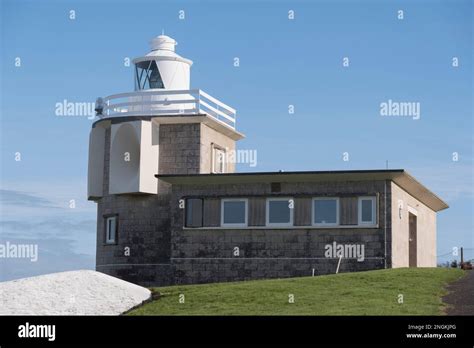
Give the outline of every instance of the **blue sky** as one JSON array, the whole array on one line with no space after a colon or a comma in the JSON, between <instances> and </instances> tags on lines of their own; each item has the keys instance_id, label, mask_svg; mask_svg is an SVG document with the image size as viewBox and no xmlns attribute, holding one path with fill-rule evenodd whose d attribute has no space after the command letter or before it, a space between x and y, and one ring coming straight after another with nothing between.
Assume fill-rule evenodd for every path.
<instances>
[{"instance_id":1,"label":"blue sky","mask_svg":"<svg viewBox=\"0 0 474 348\"><path fill-rule=\"evenodd\" d=\"M99 97L133 90L132 68L124 65L124 59L140 56L149 51L148 41L163 31L178 41L177 53L194 61L190 83L237 109L237 128L248 137L239 143L239 148L258 150L258 167L239 165L238 171L364 169L388 168L404 168L447 202L451 208L438 214L438 254L446 254L454 245L473 249L473 70L473 8L471 1L257 1L221 2L213 1L20 1L3 0L1 4L2 73L1 84L1 240L38 242L41 258L34 264L25 260L1 261L0 280L69 269L94 268L96 204L86 201L87 158L88 136L92 121L86 117L60 117L55 115L55 104L66 99L71 102L92 102ZM420 120L403 117L381 117L379 107L388 100L421 103ZM288 10L295 10L295 20L288 20ZM452 67L453 56L459 59L459 67ZM404 10L404 20L397 19L398 10ZM343 57L349 57L349 67L343 67ZM178 19L180 9L185 11L185 20ZM295 106L295 114L287 113L290 104ZM240 67L233 66L235 56L240 59ZM343 161L343 152L349 152L349 161ZM458 162L452 160L453 151L459 154ZM21 58L21 67L14 66L17 57ZM69 19L71 9L75 11L76 19ZM21 161L15 161L15 153L21 153Z\"/></svg>"}]
</instances>

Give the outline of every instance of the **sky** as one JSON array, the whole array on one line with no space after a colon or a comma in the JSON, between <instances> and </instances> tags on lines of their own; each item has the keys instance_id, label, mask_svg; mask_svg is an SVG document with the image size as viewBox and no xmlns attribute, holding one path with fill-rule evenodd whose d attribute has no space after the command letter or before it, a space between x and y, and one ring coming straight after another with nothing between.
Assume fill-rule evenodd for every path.
<instances>
[{"instance_id":1,"label":"sky","mask_svg":"<svg viewBox=\"0 0 474 348\"><path fill-rule=\"evenodd\" d=\"M0 259L0 281L71 269L95 269L96 205L87 201L87 164L89 133L93 119L87 116L57 116L56 105L63 102L94 102L97 97L133 91L133 69L125 61L149 53L149 40L163 32L177 40L177 53L192 60L191 87L201 89L237 110L237 129L247 137L238 143L238 149L257 150L258 162L256 168L239 163L237 171L375 169L404 168L449 204L450 208L438 214L438 262L452 260L451 248L463 246L469 258L474 258L473 194L474 190L473 149L473 1L227 1L46 1L1 0L1 149L0 242L38 244L40 258L35 262L25 259ZM414 103L420 107L419 117L383 116L379 106L389 101ZM288 113L291 104L295 113Z\"/></svg>"}]
</instances>

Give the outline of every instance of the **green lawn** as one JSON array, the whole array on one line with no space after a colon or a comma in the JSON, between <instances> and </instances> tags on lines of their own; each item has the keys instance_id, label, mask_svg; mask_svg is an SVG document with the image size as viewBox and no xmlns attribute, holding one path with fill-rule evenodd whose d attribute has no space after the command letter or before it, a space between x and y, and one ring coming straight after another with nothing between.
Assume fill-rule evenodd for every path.
<instances>
[{"instance_id":1,"label":"green lawn","mask_svg":"<svg viewBox=\"0 0 474 348\"><path fill-rule=\"evenodd\" d=\"M436 268L404 268L311 277L209 284L165 287L153 289L162 295L159 299L148 303L128 313L128 315L439 315L443 314L443 305L440 297L445 294L444 286L448 283L454 281L464 275L460 269ZM185 303L179 303L179 295L184 294ZM294 303L289 303L289 294L294 294ZM399 294L403 295L403 304L398 303Z\"/></svg>"}]
</instances>

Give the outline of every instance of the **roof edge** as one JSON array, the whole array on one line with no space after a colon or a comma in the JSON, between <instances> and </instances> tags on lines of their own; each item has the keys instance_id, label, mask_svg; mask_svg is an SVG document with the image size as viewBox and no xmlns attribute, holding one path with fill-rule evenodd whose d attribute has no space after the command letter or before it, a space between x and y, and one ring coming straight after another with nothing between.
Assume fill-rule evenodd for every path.
<instances>
[{"instance_id":1,"label":"roof edge","mask_svg":"<svg viewBox=\"0 0 474 348\"><path fill-rule=\"evenodd\" d=\"M378 170L376 169L374 170L339 170L317 171L289 171L267 172L248 172L226 173L214 174L216 173L185 174L157 174L154 176L158 178L177 177L175 178L184 177L199 177L224 176L228 177L237 176L247 176L270 175L287 175L310 174L342 174L346 173L349 174L354 173L354 174L358 173L362 174L367 173L402 173L407 172L403 169L382 169Z\"/></svg>"},{"instance_id":2,"label":"roof edge","mask_svg":"<svg viewBox=\"0 0 474 348\"><path fill-rule=\"evenodd\" d=\"M418 181L406 171L403 169L370 169L368 170L341 170L319 171L301 171L279 172L250 172L232 173L214 174L210 173L196 174L156 174L155 177L171 184L195 185L220 184L233 184L237 183L242 184L267 182L271 182L274 176L275 181L280 181L286 177L289 182L295 182L306 181L313 176L321 176L321 181L327 180L342 181L340 180L357 181L380 180L389 180L403 189L412 196L431 209L436 212L449 208L448 204ZM336 178L331 178L330 175L336 175ZM363 177L365 173L369 176L367 178ZM313 177L311 181L319 181ZM213 178L217 180L210 181L209 178ZM253 177L257 181L252 181ZM349 177L354 174L353 178Z\"/></svg>"}]
</instances>

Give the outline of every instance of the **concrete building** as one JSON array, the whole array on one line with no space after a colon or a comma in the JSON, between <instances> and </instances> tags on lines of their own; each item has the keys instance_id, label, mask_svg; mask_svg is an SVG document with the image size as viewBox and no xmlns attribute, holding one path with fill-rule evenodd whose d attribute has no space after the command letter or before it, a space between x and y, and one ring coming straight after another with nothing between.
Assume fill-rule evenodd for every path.
<instances>
[{"instance_id":1,"label":"concrete building","mask_svg":"<svg viewBox=\"0 0 474 348\"><path fill-rule=\"evenodd\" d=\"M88 188L88 198L98 203L96 270L146 286L302 276L397 267L436 267L436 213L449 206L403 170L318 171L312 172L235 173L235 165L228 155L236 149L236 142L244 137L235 127L236 111L203 91L190 88L190 69L192 62L175 53L175 40L163 35L152 40L150 53L135 60L135 91L97 99L96 108L99 120L94 123L90 134Z\"/></svg>"}]
</instances>

